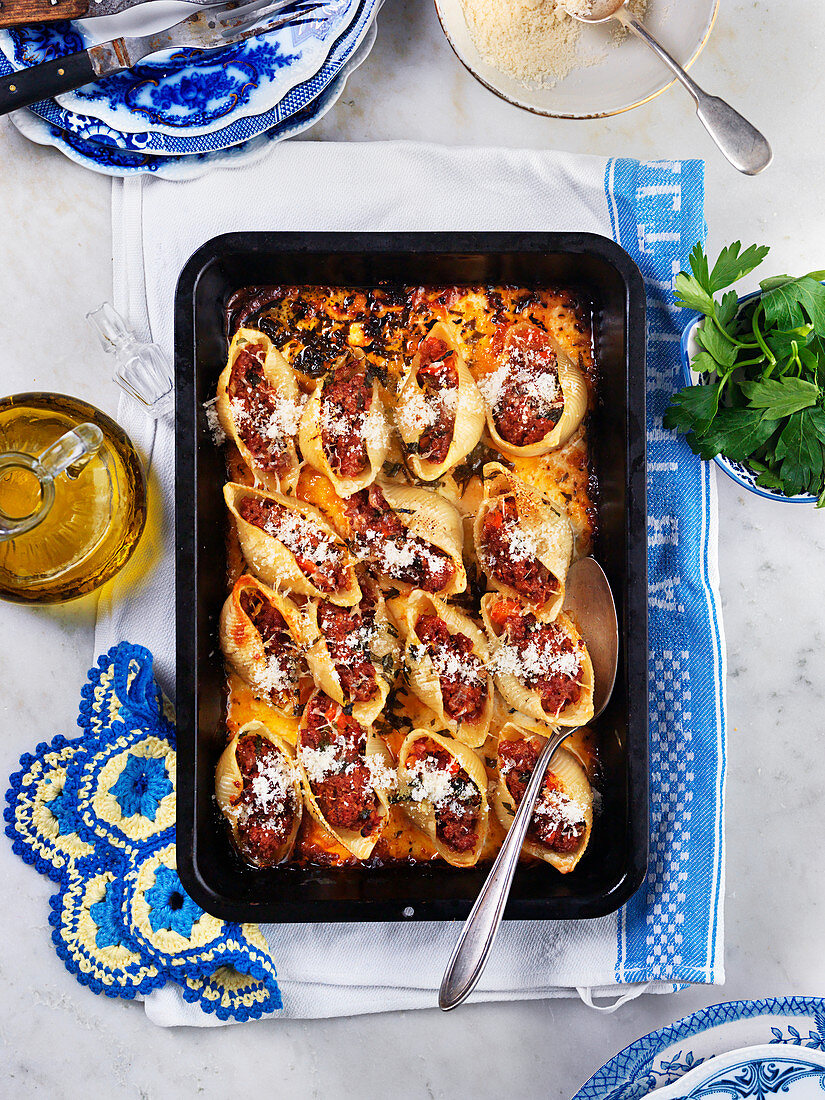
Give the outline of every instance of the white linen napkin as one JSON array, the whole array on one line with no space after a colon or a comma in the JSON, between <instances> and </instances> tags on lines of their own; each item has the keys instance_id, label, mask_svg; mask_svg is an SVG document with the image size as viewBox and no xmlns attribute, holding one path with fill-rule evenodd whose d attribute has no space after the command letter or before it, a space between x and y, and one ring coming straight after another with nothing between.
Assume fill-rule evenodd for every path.
<instances>
[{"instance_id":1,"label":"white linen napkin","mask_svg":"<svg viewBox=\"0 0 825 1100\"><path fill-rule=\"evenodd\" d=\"M610 200L604 158L535 151L443 147L410 143L340 144L305 142L278 144L265 162L223 170L183 184L142 177L114 181L114 303L135 329L172 352L174 291L180 270L196 248L217 234L246 230L402 231L407 230L578 230L613 236L614 205ZM458 929L458 924L413 922L408 924L263 926L278 972L287 1017L312 1018L431 1006ZM580 993L585 997L672 990L682 976L672 971L624 974L616 955L623 933L616 914L598 920L569 922L506 921L473 1000L531 999ZM174 552L173 521L174 439L171 419L154 425L125 397L119 416L149 465L152 512L146 535L134 559L101 601L96 638L96 654L123 639L147 646L155 656L157 674L166 693L174 695ZM221 1023L188 1004L171 985L146 999L147 1015L161 1025ZM715 954L690 980L713 981L720 977L721 920ZM664 981L626 981L630 978L665 977Z\"/></svg>"}]
</instances>

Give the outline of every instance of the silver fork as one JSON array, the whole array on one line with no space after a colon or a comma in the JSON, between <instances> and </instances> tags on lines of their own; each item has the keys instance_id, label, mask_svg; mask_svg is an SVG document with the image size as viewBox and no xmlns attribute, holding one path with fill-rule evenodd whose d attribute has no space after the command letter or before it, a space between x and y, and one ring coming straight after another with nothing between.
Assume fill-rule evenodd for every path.
<instances>
[{"instance_id":1,"label":"silver fork","mask_svg":"<svg viewBox=\"0 0 825 1100\"><path fill-rule=\"evenodd\" d=\"M169 28L146 36L120 38L92 46L86 50L25 69L0 79L0 115L74 89L102 78L131 68L144 58L174 48L210 50L235 44L249 37L276 30L289 24L296 25L312 21L325 0L252 0L241 6L231 3L205 7Z\"/></svg>"}]
</instances>

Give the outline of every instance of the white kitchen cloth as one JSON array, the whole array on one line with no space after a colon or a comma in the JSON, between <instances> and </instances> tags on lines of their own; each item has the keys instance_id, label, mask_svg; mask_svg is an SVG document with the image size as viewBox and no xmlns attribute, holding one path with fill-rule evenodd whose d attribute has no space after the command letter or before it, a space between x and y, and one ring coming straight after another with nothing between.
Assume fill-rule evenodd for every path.
<instances>
[{"instance_id":1,"label":"white kitchen cloth","mask_svg":"<svg viewBox=\"0 0 825 1100\"><path fill-rule=\"evenodd\" d=\"M134 328L172 353L175 285L188 256L214 235L243 230L383 231L450 230L591 231L616 239L641 266L648 292L648 401L651 735L651 866L646 885L621 912L597 920L570 922L505 922L473 1001L534 998L580 994L588 1001L607 994L614 1003L643 990L668 991L686 982L722 982L722 948L724 741L724 651L717 594L714 472L661 426L661 410L678 382L678 333L685 319L672 303L672 283L694 241L704 238L702 163L673 161L650 163L524 150L453 148L413 143L342 144L304 142L279 144L265 162L216 172L183 184L142 177L113 182L114 300ZM458 925L412 922L407 924L263 926L278 972L286 1017L312 1018L432 1006ZM148 462L151 518L135 557L100 601L95 655L124 639L147 646L155 656L155 672L168 695L174 696L174 434L171 419L154 425L125 397L119 418ZM160 1025L219 1025L169 987L146 998L147 1015Z\"/></svg>"}]
</instances>

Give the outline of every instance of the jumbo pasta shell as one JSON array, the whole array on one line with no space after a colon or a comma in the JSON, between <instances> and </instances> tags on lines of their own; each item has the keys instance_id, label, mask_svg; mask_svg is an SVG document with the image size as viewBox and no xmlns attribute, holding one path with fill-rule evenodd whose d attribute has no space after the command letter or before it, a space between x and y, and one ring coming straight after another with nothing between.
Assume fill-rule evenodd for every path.
<instances>
[{"instance_id":1,"label":"jumbo pasta shell","mask_svg":"<svg viewBox=\"0 0 825 1100\"><path fill-rule=\"evenodd\" d=\"M592 829L593 793L585 771L575 755L563 746L556 750L548 770L558 788L569 801L569 806L574 807L573 815L584 822L584 832L575 848L569 852L555 850L528 833L522 847L523 852L548 862L563 874L572 871L581 859L588 845ZM532 734L509 723L500 731L496 755L496 774L491 796L496 816L505 830L509 830L518 807L507 784L501 749L502 742L527 740L534 740L540 753L545 738ZM538 804L541 808L542 797L540 793Z\"/></svg>"},{"instance_id":2,"label":"jumbo pasta shell","mask_svg":"<svg viewBox=\"0 0 825 1100\"><path fill-rule=\"evenodd\" d=\"M261 721L251 721L242 726L227 745L217 763L215 775L215 796L220 810L227 821L234 846L246 861L258 867L272 866L288 858L293 849L302 817L303 804L300 781L292 747L286 740L271 731ZM242 739L256 735L266 739L277 749L281 766L273 772L273 781L279 782L285 789L284 808L291 804L291 818L283 839L275 853L265 861L253 850L244 834L244 807L239 803L244 788L242 774L237 761L237 749Z\"/></svg>"},{"instance_id":3,"label":"jumbo pasta shell","mask_svg":"<svg viewBox=\"0 0 825 1100\"><path fill-rule=\"evenodd\" d=\"M444 392L454 395L454 409L449 409L453 416L452 437L444 461L435 462L421 455L418 450L420 441L430 423L431 416L440 414L439 404L429 400L419 382L418 373L422 360L421 352L416 353L398 392L395 409L396 425L408 455L407 462L414 475L422 481L435 481L465 458L482 438L485 422L485 404L464 359L454 326L445 322L437 322L430 330L426 337L443 340L450 349L458 383L456 388Z\"/></svg>"},{"instance_id":4,"label":"jumbo pasta shell","mask_svg":"<svg viewBox=\"0 0 825 1100\"><path fill-rule=\"evenodd\" d=\"M440 723L449 729L459 741L472 748L482 747L487 736L494 708L494 687L492 677L487 670L489 652L485 635L463 611L419 590L413 590L409 595L398 597L389 604L404 641L404 662L410 687L422 702L434 712ZM446 626L452 635L462 634L471 640L473 652L483 667L486 696L480 714L472 720L456 720L446 711L440 675L426 646L416 632L416 625L422 615L436 615Z\"/></svg>"},{"instance_id":5,"label":"jumbo pasta shell","mask_svg":"<svg viewBox=\"0 0 825 1100\"><path fill-rule=\"evenodd\" d=\"M547 497L499 463L489 463L483 468L484 496L473 525L474 546L477 558L489 581L490 587L528 603L535 608L536 617L554 619L564 603L565 582L573 551L573 533L568 517ZM517 514L514 536L519 540L520 552L530 554L548 570L557 583L559 589L542 602L534 603L529 599L523 585L516 587L506 582L501 575L504 570L494 571L495 565L485 547L483 536L486 516L504 505L505 500L514 500Z\"/></svg>"},{"instance_id":6,"label":"jumbo pasta shell","mask_svg":"<svg viewBox=\"0 0 825 1100\"><path fill-rule=\"evenodd\" d=\"M300 594L325 598L338 605L351 606L359 602L361 593L355 571L355 560L344 542L318 509L296 498L263 491L230 482L224 486L225 501L236 522L241 549L252 572L271 587L296 592ZM324 540L324 545L337 549L343 572L343 583L333 591L322 591L299 566L294 552L280 540L242 517L239 511L242 501L247 497L278 505L290 513L296 513L307 521L309 531L318 533Z\"/></svg>"},{"instance_id":7,"label":"jumbo pasta shell","mask_svg":"<svg viewBox=\"0 0 825 1100\"><path fill-rule=\"evenodd\" d=\"M529 330L540 331L555 353L559 385L564 401L562 415L556 424L540 439L532 444L518 445L511 443L500 434L495 417L495 381L501 372L506 373L506 362L490 375L479 380L479 389L485 397L487 427L494 446L503 453L518 457L530 457L544 454L561 446L570 438L583 419L588 407L588 389L584 374L556 340L548 333L525 321L512 325L505 338L504 355L507 356L508 346Z\"/></svg>"},{"instance_id":8,"label":"jumbo pasta shell","mask_svg":"<svg viewBox=\"0 0 825 1100\"><path fill-rule=\"evenodd\" d=\"M219 378L215 406L219 421L226 435L233 440L257 484L270 491L286 491L294 488L300 472L300 462L295 443L303 402L295 375L286 360L266 335L254 329L240 328L230 346L227 364ZM233 371L242 353L255 348L268 389L267 400L253 413L239 397L230 398L229 389ZM269 455L253 452L248 444L251 425L265 449L267 440L277 441L280 447L274 452L270 449Z\"/></svg>"},{"instance_id":9,"label":"jumbo pasta shell","mask_svg":"<svg viewBox=\"0 0 825 1100\"><path fill-rule=\"evenodd\" d=\"M295 677L284 682L283 667L268 654L261 634L243 604L245 595L250 594L274 608L283 618L295 648L302 656L309 647L314 636L310 622L290 598L273 590L254 577L244 574L236 582L221 611L219 627L220 645L226 661L239 676L284 715L297 715L301 709L300 666Z\"/></svg>"},{"instance_id":10,"label":"jumbo pasta shell","mask_svg":"<svg viewBox=\"0 0 825 1100\"><path fill-rule=\"evenodd\" d=\"M447 862L456 867L470 867L478 862L487 836L488 824L487 774L481 761L472 749L454 739L420 727L408 734L401 746L398 757L398 783L400 804L406 816L429 837L439 855ZM456 851L444 842L438 833L437 803L427 798L412 769L410 758L415 743L421 739L429 739L447 752L467 775L471 784L477 791L480 799L477 815L477 835L472 848L463 852Z\"/></svg>"},{"instance_id":11,"label":"jumbo pasta shell","mask_svg":"<svg viewBox=\"0 0 825 1100\"><path fill-rule=\"evenodd\" d=\"M390 810L389 796L396 782L391 755L384 742L371 726L365 728L366 740L364 759L371 776L370 788L374 801L376 821L366 836L360 830L332 824L326 817L316 796L316 786L324 766L325 754L309 747L306 742L306 731L312 704L317 697L324 697L324 692L315 692L308 702L298 729L296 748L297 766L300 776L306 806L312 817L335 839L357 858L363 860L369 857L386 825ZM334 754L326 754L334 765Z\"/></svg>"},{"instance_id":12,"label":"jumbo pasta shell","mask_svg":"<svg viewBox=\"0 0 825 1100\"><path fill-rule=\"evenodd\" d=\"M351 477L340 476L330 463L328 450L324 443L323 434L324 419L328 414L324 399L326 388L335 377L336 371L345 367L348 361L355 360L359 363L365 363L364 353L359 349L350 349L339 358L325 377L317 382L306 403L299 426L299 442L304 459L329 479L338 495L345 498L366 487L374 481L384 462L389 446L389 433L378 381L372 379L370 407L363 419L361 435L366 451L367 463L362 473Z\"/></svg>"},{"instance_id":13,"label":"jumbo pasta shell","mask_svg":"<svg viewBox=\"0 0 825 1100\"><path fill-rule=\"evenodd\" d=\"M492 608L501 597L490 592L481 599L481 612L490 645L491 661L490 665L499 693L510 708L519 713L518 721L527 726L540 729L549 726L577 727L591 720L594 714L594 678L592 662L583 640L571 619L561 612L551 624L544 620L538 620L539 627L554 626L567 635L579 657L582 671L581 690L578 701L567 704L558 714L548 714L543 707L540 693L512 671L511 666L518 666L519 661L510 659L510 649L498 633L493 621ZM525 614L531 614L526 606L522 608Z\"/></svg>"},{"instance_id":14,"label":"jumbo pasta shell","mask_svg":"<svg viewBox=\"0 0 825 1100\"><path fill-rule=\"evenodd\" d=\"M338 610L352 617L351 636L355 635L357 650L367 653L374 672L376 693L373 698L354 702L347 696L326 638L319 624L320 601L314 600L308 602L305 609L307 618L316 640L306 653L306 659L316 684L340 705L351 704L352 716L363 726L369 726L382 711L394 681L399 662L400 648L397 630L388 612L383 595L378 587L367 581L362 583L362 592L375 603L371 627L364 632L359 607Z\"/></svg>"},{"instance_id":15,"label":"jumbo pasta shell","mask_svg":"<svg viewBox=\"0 0 825 1100\"><path fill-rule=\"evenodd\" d=\"M463 521L461 515L453 505L437 492L421 487L399 484L379 479L378 484L391 508L398 514L409 532L443 551L453 562L455 569L452 581L436 594L440 596L454 595L466 591L467 579L463 559Z\"/></svg>"}]
</instances>

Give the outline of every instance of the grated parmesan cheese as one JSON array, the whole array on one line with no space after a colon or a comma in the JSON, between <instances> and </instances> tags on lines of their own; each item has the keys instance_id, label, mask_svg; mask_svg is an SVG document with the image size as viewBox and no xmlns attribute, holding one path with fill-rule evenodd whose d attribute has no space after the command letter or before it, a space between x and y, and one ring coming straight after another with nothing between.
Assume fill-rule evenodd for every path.
<instances>
[{"instance_id":1,"label":"grated parmesan cheese","mask_svg":"<svg viewBox=\"0 0 825 1100\"><path fill-rule=\"evenodd\" d=\"M540 648L535 641L529 641L522 649L504 642L499 646L490 663L490 671L497 675L510 675L522 681L529 681L556 675L575 679L581 666L581 659L577 651L569 652L550 653L547 649Z\"/></svg>"},{"instance_id":2,"label":"grated parmesan cheese","mask_svg":"<svg viewBox=\"0 0 825 1100\"><path fill-rule=\"evenodd\" d=\"M527 86L545 88L554 86L576 68L599 61L605 55L584 56L578 51L583 27L566 12L557 0L461 0L468 31L482 58L488 63ZM582 15L588 14L593 0L571 0L564 5ZM628 7L637 17L647 8L647 0L630 0ZM613 35L611 44L618 44L626 38L626 31Z\"/></svg>"},{"instance_id":3,"label":"grated parmesan cheese","mask_svg":"<svg viewBox=\"0 0 825 1100\"><path fill-rule=\"evenodd\" d=\"M251 781L251 788L257 803L257 807L266 812L284 806L291 791L293 778L291 766L284 756L280 752L268 758L263 766L259 763L259 772Z\"/></svg>"},{"instance_id":4,"label":"grated parmesan cheese","mask_svg":"<svg viewBox=\"0 0 825 1100\"><path fill-rule=\"evenodd\" d=\"M227 438L219 419L216 406L217 398L215 397L203 403L208 428L215 446L221 446L225 443Z\"/></svg>"}]
</instances>

